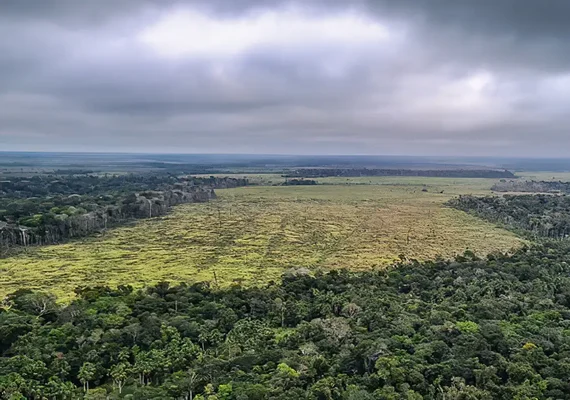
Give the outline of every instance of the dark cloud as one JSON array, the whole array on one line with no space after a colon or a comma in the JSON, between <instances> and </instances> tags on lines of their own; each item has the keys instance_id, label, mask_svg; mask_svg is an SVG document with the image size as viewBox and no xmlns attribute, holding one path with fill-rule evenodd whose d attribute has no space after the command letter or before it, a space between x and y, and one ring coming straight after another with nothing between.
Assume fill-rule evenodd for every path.
<instances>
[{"instance_id":1,"label":"dark cloud","mask_svg":"<svg viewBox=\"0 0 570 400\"><path fill-rule=\"evenodd\" d=\"M277 1L249 0L226 1L136 0L79 2L74 0L2 1L0 16L0 150L78 150L330 153L465 154L564 156L570 141L570 23L570 2L566 0L428 0ZM140 37L164 18L180 14L201 26L199 31L184 31L166 39L156 35L159 45L151 46ZM165 53L165 40L182 41L182 48ZM300 30L306 37L295 37ZM185 42L195 47L184 49Z\"/></svg>"},{"instance_id":2,"label":"dark cloud","mask_svg":"<svg viewBox=\"0 0 570 400\"><path fill-rule=\"evenodd\" d=\"M525 41L539 38L563 41L570 36L570 25L567 20L570 15L570 3L566 0L547 0L543 1L527 0L398 0L308 0L304 1L292 0L125 0L118 1L112 0L85 1L67 0L44 0L40 2L32 0L6 0L0 6L1 15L6 19L17 18L25 22L33 19L49 21L56 24L96 24L126 17L137 13L142 10L162 10L180 6L188 6L228 16L239 15L255 10L280 8L290 5L300 4L317 14L347 9L364 9L376 15L411 20L415 23L422 22L431 28L444 27L452 27L469 32L484 35L511 35L515 39Z\"/></svg>"}]
</instances>

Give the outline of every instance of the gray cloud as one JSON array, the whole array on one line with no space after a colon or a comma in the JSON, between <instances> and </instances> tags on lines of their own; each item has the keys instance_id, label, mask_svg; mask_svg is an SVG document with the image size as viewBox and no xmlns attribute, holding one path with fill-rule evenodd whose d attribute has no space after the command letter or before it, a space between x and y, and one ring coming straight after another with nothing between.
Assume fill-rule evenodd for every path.
<instances>
[{"instance_id":1,"label":"gray cloud","mask_svg":"<svg viewBox=\"0 0 570 400\"><path fill-rule=\"evenodd\" d=\"M453 1L449 0L271 1L256 0L223 1L139 0L78 2L71 0L3 1L0 12L0 150L48 150L305 153L450 154L566 156L570 138L570 23L570 1L560 0ZM182 16L181 31L171 36L168 30L176 28L176 16ZM183 30L193 22L204 31ZM151 44L141 39L150 28Z\"/></svg>"}]
</instances>

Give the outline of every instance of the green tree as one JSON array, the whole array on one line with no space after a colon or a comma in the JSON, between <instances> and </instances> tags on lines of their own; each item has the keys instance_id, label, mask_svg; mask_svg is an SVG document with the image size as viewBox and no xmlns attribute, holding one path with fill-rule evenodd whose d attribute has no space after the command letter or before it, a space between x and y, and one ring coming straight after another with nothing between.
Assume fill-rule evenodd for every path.
<instances>
[{"instance_id":1,"label":"green tree","mask_svg":"<svg viewBox=\"0 0 570 400\"><path fill-rule=\"evenodd\" d=\"M89 392L89 382L93 380L95 376L96 372L96 366L93 364L89 362L85 362L81 367L78 374L78 378L83 385L85 393Z\"/></svg>"},{"instance_id":2,"label":"green tree","mask_svg":"<svg viewBox=\"0 0 570 400\"><path fill-rule=\"evenodd\" d=\"M125 362L121 362L115 365L111 368L110 373L114 383L118 389L120 395L122 392L122 390L129 376L132 371L131 365Z\"/></svg>"}]
</instances>

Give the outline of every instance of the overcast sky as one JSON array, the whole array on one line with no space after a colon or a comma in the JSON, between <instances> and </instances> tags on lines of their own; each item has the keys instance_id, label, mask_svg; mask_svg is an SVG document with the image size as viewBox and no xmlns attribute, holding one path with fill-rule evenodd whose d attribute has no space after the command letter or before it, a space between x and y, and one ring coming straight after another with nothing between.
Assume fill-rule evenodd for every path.
<instances>
[{"instance_id":1,"label":"overcast sky","mask_svg":"<svg viewBox=\"0 0 570 400\"><path fill-rule=\"evenodd\" d=\"M570 0L305 0L301 1L241 0L2 0L0 4L0 150L218 153L570 156Z\"/></svg>"}]
</instances>

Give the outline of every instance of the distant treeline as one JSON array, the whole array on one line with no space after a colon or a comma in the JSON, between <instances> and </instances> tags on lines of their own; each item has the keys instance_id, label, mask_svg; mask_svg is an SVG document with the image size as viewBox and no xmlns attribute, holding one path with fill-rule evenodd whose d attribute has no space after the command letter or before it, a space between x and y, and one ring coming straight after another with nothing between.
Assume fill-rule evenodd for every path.
<instances>
[{"instance_id":1,"label":"distant treeline","mask_svg":"<svg viewBox=\"0 0 570 400\"><path fill-rule=\"evenodd\" d=\"M518 192L541 193L570 193L570 182L552 181L535 181L513 180L503 181L496 184L491 189L498 192Z\"/></svg>"},{"instance_id":2,"label":"distant treeline","mask_svg":"<svg viewBox=\"0 0 570 400\"><path fill-rule=\"evenodd\" d=\"M214 189L243 186L247 184L247 179L220 178L212 177L207 178L136 175L122 176L88 176L44 177L36 176L28 180L16 178L10 181L2 181L0 188L0 252L14 246L41 245L59 243L71 238L82 237L129 220L164 215L172 205L191 202L205 202L215 197Z\"/></svg>"},{"instance_id":3,"label":"distant treeline","mask_svg":"<svg viewBox=\"0 0 570 400\"><path fill-rule=\"evenodd\" d=\"M56 175L70 175L87 174L91 174L96 173L96 171L87 169L75 169L69 168L71 169L58 169L54 171L55 176Z\"/></svg>"},{"instance_id":4,"label":"distant treeline","mask_svg":"<svg viewBox=\"0 0 570 400\"><path fill-rule=\"evenodd\" d=\"M285 186L300 186L317 185L317 181L309 179L288 179L280 185Z\"/></svg>"},{"instance_id":5,"label":"distant treeline","mask_svg":"<svg viewBox=\"0 0 570 400\"><path fill-rule=\"evenodd\" d=\"M476 215L491 222L498 223L508 228L533 237L541 237L555 239L566 239L570 233L570 197L564 196L556 196L544 194L536 195L506 195L502 197L489 196L485 197L463 196L450 200L447 204L453 207Z\"/></svg>"},{"instance_id":6,"label":"distant treeline","mask_svg":"<svg viewBox=\"0 0 570 400\"><path fill-rule=\"evenodd\" d=\"M427 170L413 169L379 169L357 168L345 168L341 169L329 168L303 168L289 171L283 175L288 178L301 177L309 178L330 177L350 177L373 176L407 176L430 177L470 178L517 178L514 174L507 170L488 170L454 169Z\"/></svg>"},{"instance_id":7,"label":"distant treeline","mask_svg":"<svg viewBox=\"0 0 570 400\"><path fill-rule=\"evenodd\" d=\"M172 174L132 174L114 175L107 174L103 175L35 175L31 177L14 177L0 181L0 198L25 198L42 196L71 194L86 195L108 195L114 193L127 193L145 191L167 190L177 184L184 184L190 181L193 186L209 186L219 188L241 186L247 185L247 179L219 178L214 176L197 178L198 177L182 178Z\"/></svg>"}]
</instances>

